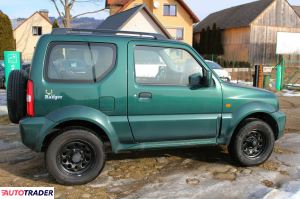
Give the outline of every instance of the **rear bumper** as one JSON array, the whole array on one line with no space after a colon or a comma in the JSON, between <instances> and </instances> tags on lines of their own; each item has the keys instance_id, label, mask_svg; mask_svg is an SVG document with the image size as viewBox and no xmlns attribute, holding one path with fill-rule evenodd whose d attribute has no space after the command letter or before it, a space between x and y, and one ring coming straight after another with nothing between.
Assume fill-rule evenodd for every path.
<instances>
[{"instance_id":1,"label":"rear bumper","mask_svg":"<svg viewBox=\"0 0 300 199\"><path fill-rule=\"evenodd\" d=\"M278 128L278 134L277 139L281 138L284 134L285 127L286 123L286 116L283 112L277 111L279 112L272 113L273 118L276 120Z\"/></svg>"},{"instance_id":2,"label":"rear bumper","mask_svg":"<svg viewBox=\"0 0 300 199\"><path fill-rule=\"evenodd\" d=\"M54 125L54 123L50 120L49 120L44 117L37 117L29 118L29 117L21 120L19 125L22 141L24 145L37 152L40 152L42 149L42 147L45 135L47 135L47 130L51 128L48 128Z\"/></svg>"}]
</instances>

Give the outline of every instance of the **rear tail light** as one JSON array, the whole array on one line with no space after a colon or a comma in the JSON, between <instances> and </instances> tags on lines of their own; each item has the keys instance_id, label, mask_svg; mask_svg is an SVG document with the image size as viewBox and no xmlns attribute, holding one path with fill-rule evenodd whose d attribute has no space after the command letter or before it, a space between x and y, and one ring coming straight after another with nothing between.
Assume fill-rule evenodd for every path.
<instances>
[{"instance_id":1,"label":"rear tail light","mask_svg":"<svg viewBox=\"0 0 300 199\"><path fill-rule=\"evenodd\" d=\"M34 85L32 80L28 80L27 83L27 94L26 98L27 104L27 115L31 117L35 116L34 115Z\"/></svg>"}]
</instances>

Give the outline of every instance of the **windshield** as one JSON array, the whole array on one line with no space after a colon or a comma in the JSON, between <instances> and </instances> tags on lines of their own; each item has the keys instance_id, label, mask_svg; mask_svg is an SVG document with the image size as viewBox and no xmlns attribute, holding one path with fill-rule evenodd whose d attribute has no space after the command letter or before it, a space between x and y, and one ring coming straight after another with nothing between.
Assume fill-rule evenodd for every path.
<instances>
[{"instance_id":1,"label":"windshield","mask_svg":"<svg viewBox=\"0 0 300 199\"><path fill-rule=\"evenodd\" d=\"M222 67L218 64L215 62L210 61L206 61L206 62L209 66L211 69L222 69Z\"/></svg>"}]
</instances>

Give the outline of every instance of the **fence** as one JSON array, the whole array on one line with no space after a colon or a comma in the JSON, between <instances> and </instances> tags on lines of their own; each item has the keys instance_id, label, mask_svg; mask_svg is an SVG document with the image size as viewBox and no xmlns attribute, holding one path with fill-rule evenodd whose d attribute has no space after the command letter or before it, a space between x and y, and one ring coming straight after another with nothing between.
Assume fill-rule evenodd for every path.
<instances>
[{"instance_id":1,"label":"fence","mask_svg":"<svg viewBox=\"0 0 300 199\"><path fill-rule=\"evenodd\" d=\"M287 56L289 57L285 57L283 63L284 61L284 68L285 70L283 80L283 88L287 88L300 90L300 57L298 56Z\"/></svg>"},{"instance_id":2,"label":"fence","mask_svg":"<svg viewBox=\"0 0 300 199\"><path fill-rule=\"evenodd\" d=\"M232 81L238 83L245 83L249 85L253 83L253 76L255 72L255 68L251 64L246 62L232 61L226 61L219 56L211 55L204 55L203 58L214 61L218 63L230 73L232 78ZM282 88L295 89L300 90L300 55L287 55L282 57L277 56L277 63L283 65L283 71ZM275 62L273 65L268 66L264 66L264 74L267 81L265 85L267 89L276 90L276 76L277 66ZM281 59L283 63L279 63Z\"/></svg>"}]
</instances>

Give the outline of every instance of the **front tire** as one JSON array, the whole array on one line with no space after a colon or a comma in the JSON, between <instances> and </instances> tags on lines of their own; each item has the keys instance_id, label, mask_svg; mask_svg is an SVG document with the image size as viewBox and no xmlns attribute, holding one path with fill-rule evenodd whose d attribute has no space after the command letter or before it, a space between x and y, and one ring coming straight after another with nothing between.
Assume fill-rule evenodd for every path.
<instances>
[{"instance_id":1,"label":"front tire","mask_svg":"<svg viewBox=\"0 0 300 199\"><path fill-rule=\"evenodd\" d=\"M87 130L76 128L78 129L74 129L64 131L64 133L60 134L52 141L47 149L46 154L46 165L49 172L56 180L58 183L68 185L78 185L87 183L95 179L101 172L104 166L105 162L105 155L103 142L93 133Z\"/></svg>"},{"instance_id":2,"label":"front tire","mask_svg":"<svg viewBox=\"0 0 300 199\"><path fill-rule=\"evenodd\" d=\"M229 146L229 151L233 158L238 161L241 165L246 166L254 166L259 165L265 162L269 158L272 153L274 146L275 139L274 137L274 133L271 127L267 123L263 121L258 119L252 120L249 119L248 121L245 121L244 125L238 130L237 134L233 137L231 142Z\"/></svg>"}]
</instances>

